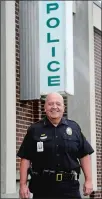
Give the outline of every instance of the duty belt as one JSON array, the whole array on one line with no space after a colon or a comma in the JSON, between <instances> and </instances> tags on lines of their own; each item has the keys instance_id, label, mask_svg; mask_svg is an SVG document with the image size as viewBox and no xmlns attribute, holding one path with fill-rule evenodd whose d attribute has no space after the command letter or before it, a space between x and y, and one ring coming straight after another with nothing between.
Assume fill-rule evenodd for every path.
<instances>
[{"instance_id":1,"label":"duty belt","mask_svg":"<svg viewBox=\"0 0 102 199\"><path fill-rule=\"evenodd\" d=\"M63 181L64 179L64 181L69 179L70 180L78 180L79 179L79 175L74 171L73 170L70 172L61 171L57 172L52 170L43 170L43 174L46 173L44 174L48 173L49 175L54 174L56 178L56 181Z\"/></svg>"},{"instance_id":2,"label":"duty belt","mask_svg":"<svg viewBox=\"0 0 102 199\"><path fill-rule=\"evenodd\" d=\"M32 175L36 175L37 177L37 175L42 176L49 176L50 177L51 176L55 178L57 182L58 181L73 180L78 180L79 178L79 174L75 172L77 171L72 170L71 172L59 171L57 172L53 170L47 170L45 169L40 172L37 172L32 170Z\"/></svg>"}]
</instances>

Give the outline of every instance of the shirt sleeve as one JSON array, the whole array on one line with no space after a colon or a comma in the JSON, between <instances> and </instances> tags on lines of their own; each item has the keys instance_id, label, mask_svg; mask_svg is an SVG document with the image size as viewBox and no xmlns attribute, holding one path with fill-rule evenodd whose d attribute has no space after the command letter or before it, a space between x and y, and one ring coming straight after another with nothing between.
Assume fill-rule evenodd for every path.
<instances>
[{"instance_id":1,"label":"shirt sleeve","mask_svg":"<svg viewBox=\"0 0 102 199\"><path fill-rule=\"evenodd\" d=\"M30 127L27 131L27 134L26 134L22 143L17 154L18 157L23 158L29 160L31 160L32 154L32 136L31 132L32 132Z\"/></svg>"},{"instance_id":2,"label":"shirt sleeve","mask_svg":"<svg viewBox=\"0 0 102 199\"><path fill-rule=\"evenodd\" d=\"M94 151L94 150L83 134L82 133L80 128L80 135L79 140L80 144L79 145L78 158L80 159L87 155L91 155Z\"/></svg>"}]
</instances>

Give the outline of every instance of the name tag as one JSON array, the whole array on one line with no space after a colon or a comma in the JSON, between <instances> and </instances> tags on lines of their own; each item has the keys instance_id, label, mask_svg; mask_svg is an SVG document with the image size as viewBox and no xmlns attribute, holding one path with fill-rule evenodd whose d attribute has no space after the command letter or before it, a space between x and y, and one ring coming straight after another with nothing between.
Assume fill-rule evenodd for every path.
<instances>
[{"instance_id":1,"label":"name tag","mask_svg":"<svg viewBox=\"0 0 102 199\"><path fill-rule=\"evenodd\" d=\"M37 142L37 152L43 152L44 151L43 142Z\"/></svg>"},{"instance_id":2,"label":"name tag","mask_svg":"<svg viewBox=\"0 0 102 199\"><path fill-rule=\"evenodd\" d=\"M46 140L47 138L47 136L44 136L39 138L42 140Z\"/></svg>"}]
</instances>

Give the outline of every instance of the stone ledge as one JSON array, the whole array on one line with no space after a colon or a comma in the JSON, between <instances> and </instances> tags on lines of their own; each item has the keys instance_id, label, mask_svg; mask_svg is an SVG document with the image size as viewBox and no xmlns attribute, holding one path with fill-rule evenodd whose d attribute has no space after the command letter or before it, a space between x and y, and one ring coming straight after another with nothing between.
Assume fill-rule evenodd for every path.
<instances>
[{"instance_id":1,"label":"stone ledge","mask_svg":"<svg viewBox=\"0 0 102 199\"><path fill-rule=\"evenodd\" d=\"M1 198L6 198L4 199L8 198L13 198L14 199L19 198L17 199L21 198L19 196L19 182L20 181L16 182L16 192L14 193L3 193L1 194ZM34 197L33 196L32 192L30 195L30 198Z\"/></svg>"},{"instance_id":2,"label":"stone ledge","mask_svg":"<svg viewBox=\"0 0 102 199\"><path fill-rule=\"evenodd\" d=\"M1 194L1 198L19 198L19 193L14 193L12 194Z\"/></svg>"},{"instance_id":3,"label":"stone ledge","mask_svg":"<svg viewBox=\"0 0 102 199\"><path fill-rule=\"evenodd\" d=\"M6 198L4 199L9 198L11 199L12 197L13 199L18 198L19 199L19 193L14 193L12 194L1 194L1 198ZM30 195L30 198L34 197L33 196L32 192Z\"/></svg>"}]
</instances>

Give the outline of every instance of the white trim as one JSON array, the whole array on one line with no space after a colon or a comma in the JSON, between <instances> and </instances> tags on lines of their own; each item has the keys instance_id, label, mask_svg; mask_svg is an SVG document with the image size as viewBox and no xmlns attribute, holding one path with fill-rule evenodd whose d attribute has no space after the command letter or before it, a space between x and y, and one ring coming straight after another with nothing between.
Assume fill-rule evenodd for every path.
<instances>
[{"instance_id":1,"label":"white trim","mask_svg":"<svg viewBox=\"0 0 102 199\"><path fill-rule=\"evenodd\" d=\"M97 6L94 2L93 4L93 26L100 30L102 30L101 25L101 7Z\"/></svg>"},{"instance_id":2,"label":"white trim","mask_svg":"<svg viewBox=\"0 0 102 199\"><path fill-rule=\"evenodd\" d=\"M74 0L73 3L73 12L75 15L76 11L76 1Z\"/></svg>"},{"instance_id":3,"label":"white trim","mask_svg":"<svg viewBox=\"0 0 102 199\"><path fill-rule=\"evenodd\" d=\"M1 152L1 156L2 172L3 170L2 177L2 193L9 194L15 193L16 191L16 78L15 47L15 1L3 1L1 9L5 10L4 11L4 15L2 15L2 26L4 29L4 34L2 34L2 40L6 42L2 43L2 48L1 46L2 54L2 60L1 69L3 77L2 81L1 90L2 97L1 106L2 107L1 112L3 118L2 121L1 136L6 139L2 139L4 145L2 147Z\"/></svg>"},{"instance_id":4,"label":"white trim","mask_svg":"<svg viewBox=\"0 0 102 199\"><path fill-rule=\"evenodd\" d=\"M70 95L74 95L74 76L73 59L73 1L65 1L65 92Z\"/></svg>"},{"instance_id":5,"label":"white trim","mask_svg":"<svg viewBox=\"0 0 102 199\"><path fill-rule=\"evenodd\" d=\"M94 39L93 24L92 26L93 22L92 12L93 6L93 2L89 1L88 2L88 13L89 29L89 67L90 83L90 130L91 140L91 144L95 151L92 155L91 157L92 159L92 172L93 186L95 192L97 189L97 168L96 151L96 123L95 106L95 74L94 57Z\"/></svg>"},{"instance_id":6,"label":"white trim","mask_svg":"<svg viewBox=\"0 0 102 199\"><path fill-rule=\"evenodd\" d=\"M7 161L6 159L7 164L6 171L6 191L7 193L11 193L16 192L16 75L15 56L15 1L7 1L5 2L6 8L6 50L6 101L7 111L6 118L7 124L6 122L7 127L6 132L6 138L7 142L6 149L7 157L6 155ZM12 156L12 160L10 162L10 160Z\"/></svg>"},{"instance_id":7,"label":"white trim","mask_svg":"<svg viewBox=\"0 0 102 199\"><path fill-rule=\"evenodd\" d=\"M93 1L94 4L101 8L102 6L102 5L101 1Z\"/></svg>"}]
</instances>

